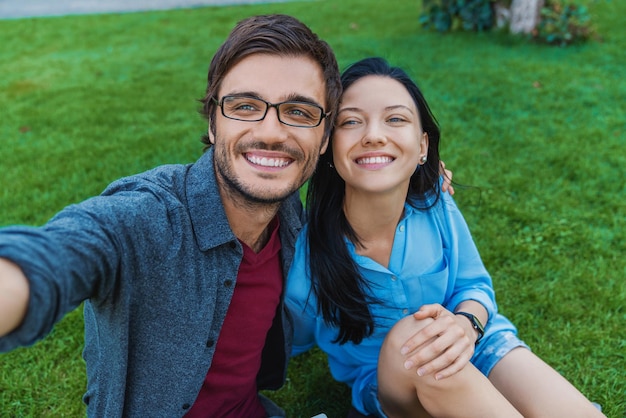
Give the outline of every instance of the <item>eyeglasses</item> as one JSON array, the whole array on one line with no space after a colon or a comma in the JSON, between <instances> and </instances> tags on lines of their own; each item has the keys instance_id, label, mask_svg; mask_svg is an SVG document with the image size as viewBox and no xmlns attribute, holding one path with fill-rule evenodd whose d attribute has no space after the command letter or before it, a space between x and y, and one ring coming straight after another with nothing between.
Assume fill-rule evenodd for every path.
<instances>
[{"instance_id":1,"label":"eyeglasses","mask_svg":"<svg viewBox=\"0 0 626 418\"><path fill-rule=\"evenodd\" d=\"M311 128L319 126L322 120L330 114L324 112L322 107L313 103L297 101L288 101L277 103L271 103L256 97L232 95L222 96L221 101L213 100L221 108L223 116L227 118L240 121L253 122L260 121L265 118L270 107L276 108L277 112L278 120L282 123L289 126L307 128Z\"/></svg>"}]
</instances>

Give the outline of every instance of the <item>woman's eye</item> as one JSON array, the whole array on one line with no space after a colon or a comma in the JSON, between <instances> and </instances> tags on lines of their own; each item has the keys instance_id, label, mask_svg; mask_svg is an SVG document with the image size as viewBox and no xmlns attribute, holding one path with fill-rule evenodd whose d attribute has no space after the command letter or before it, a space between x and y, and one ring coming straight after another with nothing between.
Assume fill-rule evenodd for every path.
<instances>
[{"instance_id":1,"label":"woman's eye","mask_svg":"<svg viewBox=\"0 0 626 418\"><path fill-rule=\"evenodd\" d=\"M340 126L349 126L358 124L358 121L353 119L347 119L345 120L340 122L339 125Z\"/></svg>"},{"instance_id":2,"label":"woman's eye","mask_svg":"<svg viewBox=\"0 0 626 418\"><path fill-rule=\"evenodd\" d=\"M392 117L387 120L392 123L397 123L406 122L406 119L405 119L401 117Z\"/></svg>"}]
</instances>

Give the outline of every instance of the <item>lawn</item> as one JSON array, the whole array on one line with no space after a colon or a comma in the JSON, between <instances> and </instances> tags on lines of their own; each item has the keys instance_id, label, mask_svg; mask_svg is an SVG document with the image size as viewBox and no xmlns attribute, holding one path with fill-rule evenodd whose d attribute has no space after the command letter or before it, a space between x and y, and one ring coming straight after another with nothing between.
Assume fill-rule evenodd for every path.
<instances>
[{"instance_id":1,"label":"lawn","mask_svg":"<svg viewBox=\"0 0 626 418\"><path fill-rule=\"evenodd\" d=\"M522 339L593 401L601 403L608 418L624 418L626 411L626 148L626 33L623 26L626 3L620 0L586 0L599 37L583 45L565 48L547 47L502 34L472 33L439 34L423 30L418 23L419 2L406 0L321 0L250 6L216 7L143 13L27 19L0 21L0 174L0 225L21 224L40 225L64 206L100 192L112 180L162 164L193 162L201 153L200 137L207 127L197 111L211 56L237 20L253 14L280 12L298 16L332 45L342 68L363 56L380 55L408 70L424 91L442 127L442 155L458 184L455 197L466 218L485 263L493 277L500 309L517 324ZM11 417L72 417L85 415L80 399L86 385L82 357L82 312L77 309L59 323L51 335L34 346L0 356L0 415ZM292 417L308 417L325 411L330 418L346 416L350 390L330 378L323 354L315 350L292 360L286 387L268 395L282 404Z\"/></svg>"}]
</instances>

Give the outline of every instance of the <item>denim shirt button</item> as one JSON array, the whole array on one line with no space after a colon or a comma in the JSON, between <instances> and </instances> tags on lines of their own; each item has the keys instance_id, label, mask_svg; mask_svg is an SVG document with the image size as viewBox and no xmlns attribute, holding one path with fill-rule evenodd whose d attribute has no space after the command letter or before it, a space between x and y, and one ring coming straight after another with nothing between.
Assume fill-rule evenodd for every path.
<instances>
[{"instance_id":1,"label":"denim shirt button","mask_svg":"<svg viewBox=\"0 0 626 418\"><path fill-rule=\"evenodd\" d=\"M210 348L211 347L215 344L215 341L213 339L209 339L206 344L206 346Z\"/></svg>"},{"instance_id":2,"label":"denim shirt button","mask_svg":"<svg viewBox=\"0 0 626 418\"><path fill-rule=\"evenodd\" d=\"M191 405L187 403L186 403L182 405L182 409L186 410L190 408Z\"/></svg>"},{"instance_id":3,"label":"denim shirt button","mask_svg":"<svg viewBox=\"0 0 626 418\"><path fill-rule=\"evenodd\" d=\"M231 280L225 280L224 282L224 286L227 287L231 287L233 283L233 281Z\"/></svg>"}]
</instances>

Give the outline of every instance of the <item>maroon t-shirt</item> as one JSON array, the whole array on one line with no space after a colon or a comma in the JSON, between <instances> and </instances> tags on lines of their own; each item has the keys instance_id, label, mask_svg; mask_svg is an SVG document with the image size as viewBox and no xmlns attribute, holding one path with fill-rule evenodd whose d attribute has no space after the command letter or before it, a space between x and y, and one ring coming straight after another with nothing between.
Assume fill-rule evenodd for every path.
<instances>
[{"instance_id":1,"label":"maroon t-shirt","mask_svg":"<svg viewBox=\"0 0 626 418\"><path fill-rule=\"evenodd\" d=\"M257 254L246 245L242 243L244 251L243 259L239 269L234 294L228 309L218 340L211 366L196 400L186 416L190 418L221 417L245 418L266 417L266 413L259 400L256 379L261 363L261 356L267 333L271 327L282 290L283 277L279 252L281 247L278 231L278 218L275 219L269 243Z\"/></svg>"}]
</instances>

